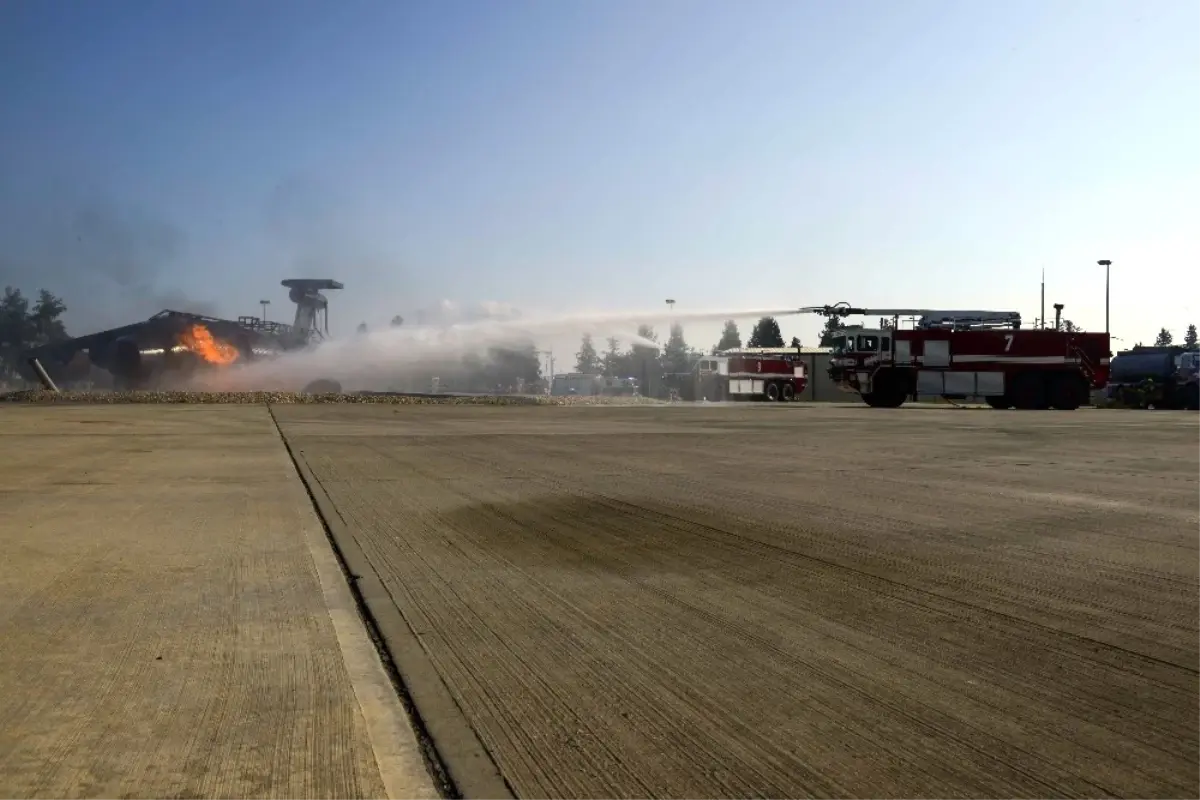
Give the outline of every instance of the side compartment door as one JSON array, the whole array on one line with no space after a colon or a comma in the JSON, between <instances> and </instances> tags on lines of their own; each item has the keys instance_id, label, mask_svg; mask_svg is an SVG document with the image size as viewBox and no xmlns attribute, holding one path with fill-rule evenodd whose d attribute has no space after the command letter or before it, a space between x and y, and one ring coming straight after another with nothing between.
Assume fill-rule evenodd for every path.
<instances>
[{"instance_id":1,"label":"side compartment door","mask_svg":"<svg viewBox=\"0 0 1200 800\"><path fill-rule=\"evenodd\" d=\"M925 368L948 368L950 365L950 340L926 340L924 343L924 353L922 363Z\"/></svg>"},{"instance_id":2,"label":"side compartment door","mask_svg":"<svg viewBox=\"0 0 1200 800\"><path fill-rule=\"evenodd\" d=\"M909 364L912 362L911 345L911 341L907 339L902 339L896 338L894 342L894 359L896 364L901 365Z\"/></svg>"}]
</instances>

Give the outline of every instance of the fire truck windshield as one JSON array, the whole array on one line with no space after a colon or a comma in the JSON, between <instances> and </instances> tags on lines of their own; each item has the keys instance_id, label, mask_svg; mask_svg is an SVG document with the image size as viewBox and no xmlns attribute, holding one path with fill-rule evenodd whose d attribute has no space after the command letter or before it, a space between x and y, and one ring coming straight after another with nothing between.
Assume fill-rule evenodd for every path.
<instances>
[{"instance_id":1,"label":"fire truck windshield","mask_svg":"<svg viewBox=\"0 0 1200 800\"><path fill-rule=\"evenodd\" d=\"M850 352L877 352L879 348L879 337L875 335L856 335L849 334L836 337L832 340L832 347L835 352L843 353Z\"/></svg>"}]
</instances>

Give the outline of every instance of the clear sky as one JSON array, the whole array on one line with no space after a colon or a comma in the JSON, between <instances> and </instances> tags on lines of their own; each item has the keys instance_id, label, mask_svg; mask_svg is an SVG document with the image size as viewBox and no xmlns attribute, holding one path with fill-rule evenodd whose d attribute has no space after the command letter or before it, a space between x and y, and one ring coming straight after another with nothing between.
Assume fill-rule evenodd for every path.
<instances>
[{"instance_id":1,"label":"clear sky","mask_svg":"<svg viewBox=\"0 0 1200 800\"><path fill-rule=\"evenodd\" d=\"M494 300L537 311L655 308L671 296L679 308L800 306L845 300L861 305L1012 309L1037 317L1039 273L1046 270L1047 302L1065 302L1067 317L1094 331L1104 326L1103 258L1113 259L1112 329L1128 344L1200 319L1200 2L844 0L499 0L455 1L178 0L77 2L6 0L0 4L0 283L49 288L67 298L74 332L183 304L230 315L257 313L259 297L270 298L275 317L291 313L280 278L330 276L347 284L331 305L335 334L364 321L375 326L446 298L466 303ZM784 333L814 344L820 319L782 320ZM688 330L691 343L708 348L718 333L712 325Z\"/></svg>"}]
</instances>

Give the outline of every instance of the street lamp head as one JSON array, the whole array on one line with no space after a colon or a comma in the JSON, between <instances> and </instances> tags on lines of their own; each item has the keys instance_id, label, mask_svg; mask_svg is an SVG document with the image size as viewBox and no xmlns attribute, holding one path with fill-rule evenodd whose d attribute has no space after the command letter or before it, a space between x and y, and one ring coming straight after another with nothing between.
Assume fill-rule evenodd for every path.
<instances>
[{"instance_id":1,"label":"street lamp head","mask_svg":"<svg viewBox=\"0 0 1200 800\"><path fill-rule=\"evenodd\" d=\"M1112 260L1104 259L1097 261L1098 265L1105 266L1110 266L1112 262L1110 261Z\"/></svg>"}]
</instances>

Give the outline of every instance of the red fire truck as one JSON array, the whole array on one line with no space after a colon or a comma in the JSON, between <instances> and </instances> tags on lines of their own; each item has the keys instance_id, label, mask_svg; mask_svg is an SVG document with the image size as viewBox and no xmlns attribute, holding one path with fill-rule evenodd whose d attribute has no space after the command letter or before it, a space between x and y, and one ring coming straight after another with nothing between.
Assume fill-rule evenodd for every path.
<instances>
[{"instance_id":1,"label":"red fire truck","mask_svg":"<svg viewBox=\"0 0 1200 800\"><path fill-rule=\"evenodd\" d=\"M793 401L806 389L808 380L807 366L799 357L799 348L752 348L729 350L701 359L699 367L701 385L713 384L715 391L701 390L700 394L711 399Z\"/></svg>"},{"instance_id":2,"label":"red fire truck","mask_svg":"<svg viewBox=\"0 0 1200 800\"><path fill-rule=\"evenodd\" d=\"M1091 391L1107 384L1110 354L1108 333L1069 332L1056 329L1022 329L1019 312L906 309L866 309L840 304L800 309L828 317L858 315L892 317L892 327L873 329L857 326L845 327L834 340L829 370L830 378L845 390L856 392L872 407L898 407L912 397L935 396L953 399L980 397L993 408L1075 410L1087 401ZM901 317L916 318L912 329L900 328Z\"/></svg>"}]
</instances>

